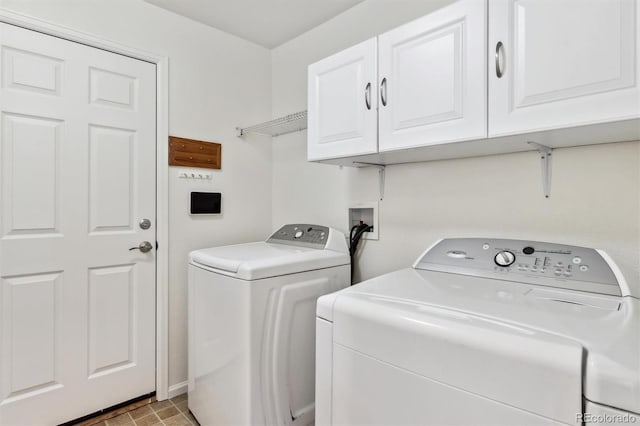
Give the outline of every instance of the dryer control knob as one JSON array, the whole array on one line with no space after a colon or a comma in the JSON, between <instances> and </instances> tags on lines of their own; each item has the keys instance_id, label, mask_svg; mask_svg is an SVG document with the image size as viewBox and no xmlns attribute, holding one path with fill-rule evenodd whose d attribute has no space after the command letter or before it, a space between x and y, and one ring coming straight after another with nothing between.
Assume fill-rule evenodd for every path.
<instances>
[{"instance_id":1,"label":"dryer control knob","mask_svg":"<svg viewBox=\"0 0 640 426\"><path fill-rule=\"evenodd\" d=\"M510 251L501 251L497 253L494 259L495 262L498 266L505 267L509 266L515 262L516 257L514 253Z\"/></svg>"},{"instance_id":2,"label":"dryer control knob","mask_svg":"<svg viewBox=\"0 0 640 426\"><path fill-rule=\"evenodd\" d=\"M296 239L298 239L302 237L304 233L303 231L299 230L295 232L294 237Z\"/></svg>"}]
</instances>

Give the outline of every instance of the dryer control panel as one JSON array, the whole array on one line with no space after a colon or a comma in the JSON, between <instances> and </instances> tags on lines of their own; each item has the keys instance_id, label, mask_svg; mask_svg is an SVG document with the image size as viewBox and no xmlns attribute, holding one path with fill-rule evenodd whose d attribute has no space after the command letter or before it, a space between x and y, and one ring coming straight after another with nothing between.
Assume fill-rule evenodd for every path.
<instances>
[{"instance_id":1,"label":"dryer control panel","mask_svg":"<svg viewBox=\"0 0 640 426\"><path fill-rule=\"evenodd\" d=\"M308 224L289 224L283 226L268 238L267 242L272 243L276 243L321 249L325 247L329 237L330 230L328 227L324 226Z\"/></svg>"},{"instance_id":2,"label":"dryer control panel","mask_svg":"<svg viewBox=\"0 0 640 426\"><path fill-rule=\"evenodd\" d=\"M441 240L425 253L414 265L416 269L455 273L490 278L494 278L511 281L619 296L623 294L620 281L614 271L618 269L608 257L595 249L551 243L519 240L501 239L456 238Z\"/></svg>"}]
</instances>

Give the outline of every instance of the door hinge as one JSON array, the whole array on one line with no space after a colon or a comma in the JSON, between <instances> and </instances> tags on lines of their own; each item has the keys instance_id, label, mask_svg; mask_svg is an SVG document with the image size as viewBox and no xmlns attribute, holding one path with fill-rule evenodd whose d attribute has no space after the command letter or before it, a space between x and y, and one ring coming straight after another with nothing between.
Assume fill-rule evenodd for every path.
<instances>
[{"instance_id":1,"label":"door hinge","mask_svg":"<svg viewBox=\"0 0 640 426\"><path fill-rule=\"evenodd\" d=\"M157 240L156 243L156 251L157 251L159 246Z\"/></svg>"}]
</instances>

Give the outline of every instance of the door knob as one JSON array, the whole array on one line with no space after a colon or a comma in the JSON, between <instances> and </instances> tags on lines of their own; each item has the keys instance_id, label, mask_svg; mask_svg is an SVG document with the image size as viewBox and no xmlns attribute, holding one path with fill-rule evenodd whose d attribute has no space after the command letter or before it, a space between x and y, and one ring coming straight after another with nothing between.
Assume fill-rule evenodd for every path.
<instances>
[{"instance_id":1,"label":"door knob","mask_svg":"<svg viewBox=\"0 0 640 426\"><path fill-rule=\"evenodd\" d=\"M147 241L143 241L136 247L130 248L129 251L135 250L139 250L143 253L146 253L152 250L153 247L151 243Z\"/></svg>"}]
</instances>

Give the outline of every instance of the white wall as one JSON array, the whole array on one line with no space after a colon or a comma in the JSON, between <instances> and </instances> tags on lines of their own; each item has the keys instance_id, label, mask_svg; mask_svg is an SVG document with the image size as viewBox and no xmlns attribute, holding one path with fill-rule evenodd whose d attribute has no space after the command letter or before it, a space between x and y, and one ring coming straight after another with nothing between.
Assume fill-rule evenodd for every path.
<instances>
[{"instance_id":1,"label":"white wall","mask_svg":"<svg viewBox=\"0 0 640 426\"><path fill-rule=\"evenodd\" d=\"M484 236L543 240L596 247L608 251L639 291L640 207L640 142L634 142L555 150L553 157L553 178L551 199L542 197L539 157L535 152L394 166L387 167L385 197L380 203L379 220L380 241L365 241L359 262L359 276L364 279L410 265L426 247L439 238L450 236ZM306 162L306 133L302 132L273 138L273 225L296 221L325 224L347 230L347 208L350 203L376 201L378 192L377 170L352 169ZM405 1L367 0L326 23L272 51L273 109L275 115L306 109L307 66L324 57L422 15L450 1L411 0Z\"/></svg>"},{"instance_id":2,"label":"white wall","mask_svg":"<svg viewBox=\"0 0 640 426\"><path fill-rule=\"evenodd\" d=\"M271 146L268 139L250 138L242 140L235 137L235 125L254 123L269 119L271 111L270 98L271 83L270 52L259 46L137 0L0 0L0 7L9 9L112 40L135 48L168 55L170 59L170 135L222 142L222 170L213 172L213 180L205 184L176 178L181 168L171 167L169 195L170 205L170 255L169 334L170 353L169 366L170 384L177 384L187 379L186 262L188 252L201 247L263 239L271 230L270 204ZM223 193L223 214L218 217L189 217L188 212L189 191L199 189L218 191Z\"/></svg>"}]
</instances>

